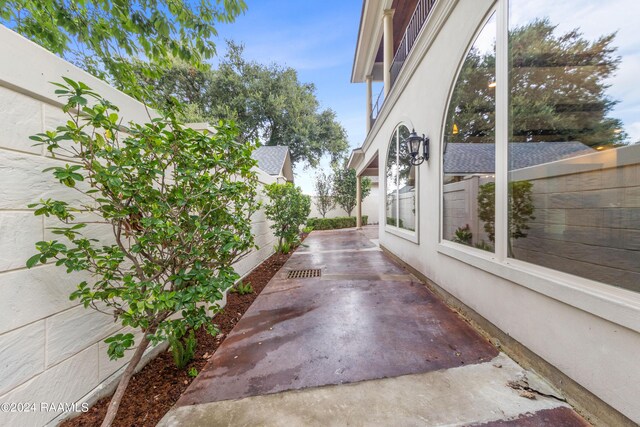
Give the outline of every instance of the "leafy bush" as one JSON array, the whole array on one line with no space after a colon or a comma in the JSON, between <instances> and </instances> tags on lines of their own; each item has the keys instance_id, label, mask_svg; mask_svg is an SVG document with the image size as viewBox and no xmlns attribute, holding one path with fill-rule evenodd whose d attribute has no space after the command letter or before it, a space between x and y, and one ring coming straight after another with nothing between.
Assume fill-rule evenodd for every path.
<instances>
[{"instance_id":1,"label":"leafy bush","mask_svg":"<svg viewBox=\"0 0 640 427\"><path fill-rule=\"evenodd\" d=\"M511 181L508 186L509 190L509 235L511 239L516 239L527 236L526 230L530 228L527 223L530 219L535 219L534 212L534 207L532 199L532 190L533 184L529 181ZM484 228L488 235L491 242L495 241L495 182L489 182L479 187L478 202L478 211L479 219L484 221Z\"/></svg>"},{"instance_id":2,"label":"leafy bush","mask_svg":"<svg viewBox=\"0 0 640 427\"><path fill-rule=\"evenodd\" d=\"M277 252L288 253L299 240L300 226L306 222L311 210L311 200L309 196L303 194L301 189L290 183L280 184L275 183L265 186L266 193L269 198L269 202L265 207L265 213L268 219L274 223L271 227L274 231L274 235L279 239L276 248Z\"/></svg>"},{"instance_id":3,"label":"leafy bush","mask_svg":"<svg viewBox=\"0 0 640 427\"><path fill-rule=\"evenodd\" d=\"M312 232L315 229L311 226L308 225L304 227L302 231L307 234Z\"/></svg>"},{"instance_id":4,"label":"leafy bush","mask_svg":"<svg viewBox=\"0 0 640 427\"><path fill-rule=\"evenodd\" d=\"M174 363L179 369L183 369L193 358L195 353L197 342L193 330L190 330L189 334L182 337L171 336L169 339L170 348Z\"/></svg>"},{"instance_id":5,"label":"leafy bush","mask_svg":"<svg viewBox=\"0 0 640 427\"><path fill-rule=\"evenodd\" d=\"M455 232L455 236L453 240L455 242L467 245L471 245L473 236L472 232L471 232L469 224L467 224L463 227L458 227Z\"/></svg>"},{"instance_id":6,"label":"leafy bush","mask_svg":"<svg viewBox=\"0 0 640 427\"><path fill-rule=\"evenodd\" d=\"M315 230L325 230L336 229L349 228L356 227L356 217L337 217L335 218L310 218L307 222L307 227L311 227ZM367 225L368 216L362 215L362 225Z\"/></svg>"},{"instance_id":7,"label":"leafy bush","mask_svg":"<svg viewBox=\"0 0 640 427\"><path fill-rule=\"evenodd\" d=\"M230 292L234 293L238 293L239 295L243 295L253 293L254 291L251 284L249 283L244 284L243 282L239 282L238 284L230 289Z\"/></svg>"},{"instance_id":8,"label":"leafy bush","mask_svg":"<svg viewBox=\"0 0 640 427\"><path fill-rule=\"evenodd\" d=\"M251 226L251 217L258 207L252 143L237 141L238 130L232 122L219 122L214 134L205 134L183 126L172 113L145 124L130 123L124 128L117 108L85 85L65 78L56 91L66 102L63 110L69 113L69 122L55 130L30 137L53 154L73 157L75 165L49 168L56 181L81 193L81 203L47 199L32 205L36 215L55 216L62 224L51 231L61 239L36 243L37 253L26 262L28 267L52 261L69 272L87 272L92 281L82 281L71 295L85 306L109 312L123 325L145 333L136 344L131 333L115 335L107 339L109 356L115 360L138 344L122 377L105 418L108 424L115 414L133 372L149 344L184 337L185 331L203 326L213 335L218 333L211 320L219 310L217 303L238 278L232 264L255 247ZM113 231L110 242L99 242L82 234L88 223L103 224Z\"/></svg>"},{"instance_id":9,"label":"leafy bush","mask_svg":"<svg viewBox=\"0 0 640 427\"><path fill-rule=\"evenodd\" d=\"M388 216L386 221L387 223L387 225L395 226L401 228L403 228L404 227L403 220L398 218L397 220L395 217L390 217Z\"/></svg>"}]
</instances>

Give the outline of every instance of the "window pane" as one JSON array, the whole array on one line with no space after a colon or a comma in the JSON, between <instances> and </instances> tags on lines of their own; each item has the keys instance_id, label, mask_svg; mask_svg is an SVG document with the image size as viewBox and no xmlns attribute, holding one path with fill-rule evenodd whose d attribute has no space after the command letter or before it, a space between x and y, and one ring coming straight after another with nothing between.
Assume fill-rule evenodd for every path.
<instances>
[{"instance_id":1,"label":"window pane","mask_svg":"<svg viewBox=\"0 0 640 427\"><path fill-rule=\"evenodd\" d=\"M399 143L398 148L399 156L398 179L398 193L399 215L398 221L399 227L407 230L414 231L416 227L416 199L415 195L416 187L416 167L410 164L411 157L408 150L406 139L410 133L409 129L402 124L398 129Z\"/></svg>"},{"instance_id":2,"label":"window pane","mask_svg":"<svg viewBox=\"0 0 640 427\"><path fill-rule=\"evenodd\" d=\"M463 64L453 90L445 124L443 167L443 235L444 239L492 251L494 246L493 226L495 205L494 199L495 147L495 50L496 24L494 15L488 21L476 39Z\"/></svg>"},{"instance_id":3,"label":"window pane","mask_svg":"<svg viewBox=\"0 0 640 427\"><path fill-rule=\"evenodd\" d=\"M637 18L640 14L640 2L633 0L598 2L587 0L541 1L511 0L509 38L510 71L509 214L509 255L514 258L640 292L640 143L640 84L640 40L637 35Z\"/></svg>"},{"instance_id":4,"label":"window pane","mask_svg":"<svg viewBox=\"0 0 640 427\"><path fill-rule=\"evenodd\" d=\"M386 167L386 220L388 225L397 226L397 188L398 177L397 146L397 131L394 132L389 145Z\"/></svg>"}]
</instances>

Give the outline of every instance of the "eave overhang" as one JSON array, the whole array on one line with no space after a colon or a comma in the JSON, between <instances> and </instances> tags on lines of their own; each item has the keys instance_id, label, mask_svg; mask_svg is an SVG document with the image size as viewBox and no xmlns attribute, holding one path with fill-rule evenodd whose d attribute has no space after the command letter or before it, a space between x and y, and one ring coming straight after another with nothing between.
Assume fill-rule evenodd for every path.
<instances>
[{"instance_id":1,"label":"eave overhang","mask_svg":"<svg viewBox=\"0 0 640 427\"><path fill-rule=\"evenodd\" d=\"M351 83L361 83L366 81L366 76L373 73L375 60L383 35L383 31L381 23L384 10L392 7L393 0L363 0L363 5L361 15L360 24L356 46L351 78Z\"/></svg>"}]
</instances>

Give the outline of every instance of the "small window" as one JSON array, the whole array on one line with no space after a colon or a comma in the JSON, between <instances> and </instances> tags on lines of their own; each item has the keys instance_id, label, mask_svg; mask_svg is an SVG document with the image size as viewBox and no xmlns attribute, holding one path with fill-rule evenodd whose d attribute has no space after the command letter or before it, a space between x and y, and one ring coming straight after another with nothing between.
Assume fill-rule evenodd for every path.
<instances>
[{"instance_id":1,"label":"small window","mask_svg":"<svg viewBox=\"0 0 640 427\"><path fill-rule=\"evenodd\" d=\"M405 141L410 132L407 126L401 125L395 129L390 142L386 167L386 225L414 232L416 228L416 198L417 168L410 163L410 156Z\"/></svg>"}]
</instances>

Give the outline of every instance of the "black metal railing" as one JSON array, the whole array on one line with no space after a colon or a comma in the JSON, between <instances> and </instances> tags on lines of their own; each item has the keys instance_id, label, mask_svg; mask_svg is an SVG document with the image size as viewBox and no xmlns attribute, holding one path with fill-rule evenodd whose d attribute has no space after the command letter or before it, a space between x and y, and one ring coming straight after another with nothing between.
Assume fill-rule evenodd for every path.
<instances>
[{"instance_id":1,"label":"black metal railing","mask_svg":"<svg viewBox=\"0 0 640 427\"><path fill-rule=\"evenodd\" d=\"M377 118L384 101L384 87L382 87L380 93L379 93L375 102L372 106L371 116L370 121L371 119L371 125L372 127L375 122L376 118Z\"/></svg>"},{"instance_id":2,"label":"black metal railing","mask_svg":"<svg viewBox=\"0 0 640 427\"><path fill-rule=\"evenodd\" d=\"M437 0L418 0L418 2L393 59L392 65L390 70L391 86L394 84L416 40L421 29Z\"/></svg>"}]
</instances>

